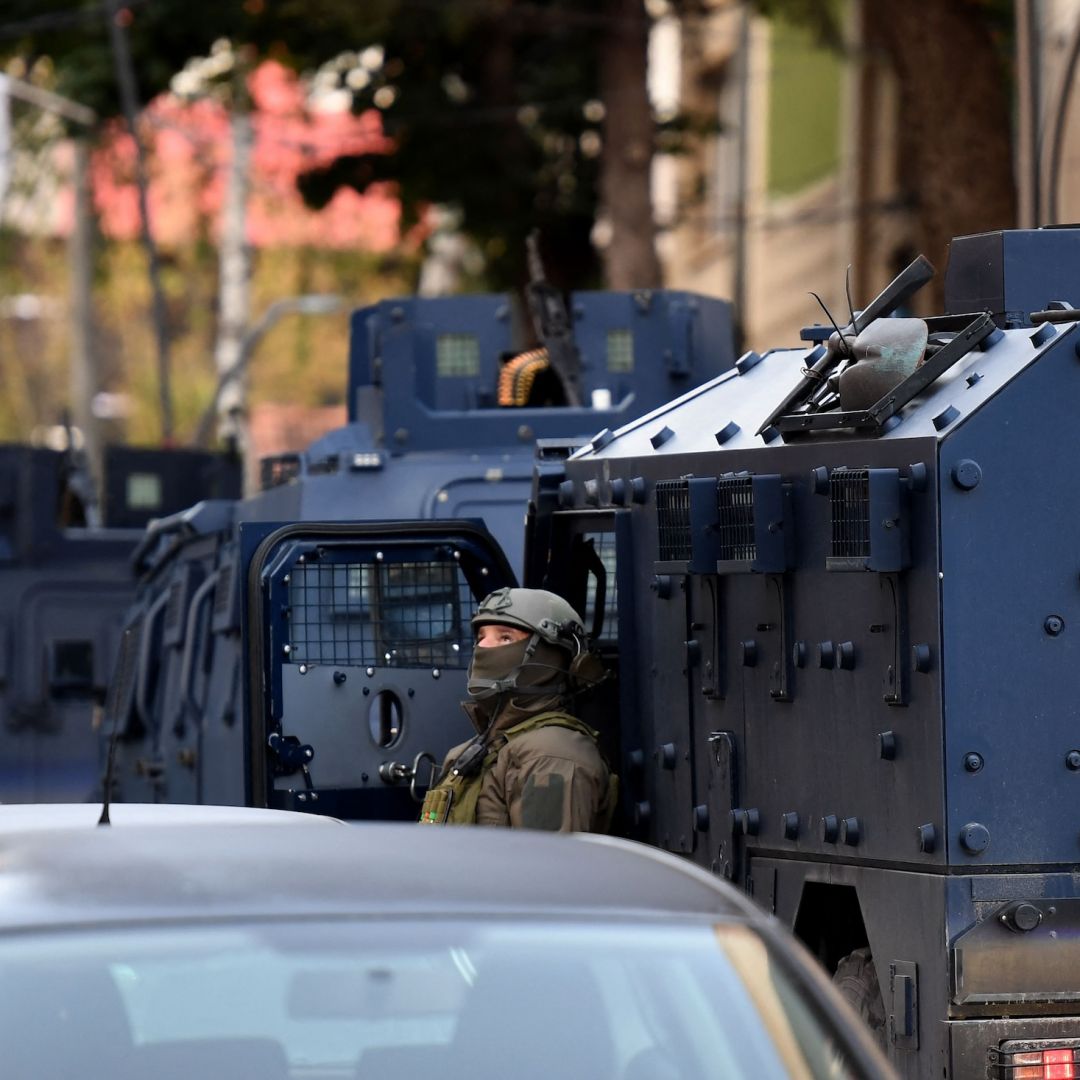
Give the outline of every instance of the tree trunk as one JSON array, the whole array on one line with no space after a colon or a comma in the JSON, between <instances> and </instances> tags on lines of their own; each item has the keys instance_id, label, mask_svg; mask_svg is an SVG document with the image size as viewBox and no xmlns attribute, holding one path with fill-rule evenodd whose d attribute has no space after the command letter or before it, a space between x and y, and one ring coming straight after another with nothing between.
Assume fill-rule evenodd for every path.
<instances>
[{"instance_id":1,"label":"tree trunk","mask_svg":"<svg viewBox=\"0 0 1080 1080\"><path fill-rule=\"evenodd\" d=\"M610 224L610 239L603 252L606 287L616 290L654 288L663 283L656 248L651 196L651 170L654 140L654 127L647 85L647 55L649 20L642 0L606 0L604 8L610 27L601 39L599 61L601 94L605 110L600 182L601 212Z\"/></svg>"},{"instance_id":2,"label":"tree trunk","mask_svg":"<svg viewBox=\"0 0 1080 1080\"><path fill-rule=\"evenodd\" d=\"M897 74L899 86L899 181L913 202L917 225L915 244L940 270L932 286L936 307L942 301L943 271L949 241L953 236L1015 226L1017 208L1013 166L1009 85L1005 63L976 4L970 0L922 0L918 3L884 4L876 0L864 0L865 37L867 45L884 53Z\"/></svg>"},{"instance_id":3,"label":"tree trunk","mask_svg":"<svg viewBox=\"0 0 1080 1080\"><path fill-rule=\"evenodd\" d=\"M163 445L169 445L173 442L174 425L171 383L170 336L158 254L149 219L148 182L144 147L138 129L138 99L134 68L124 24L121 18L119 0L107 0L105 8L121 102L126 124L136 147L135 174L139 211L141 240L146 254L152 298L152 316L157 351L158 383Z\"/></svg>"},{"instance_id":4,"label":"tree trunk","mask_svg":"<svg viewBox=\"0 0 1080 1080\"><path fill-rule=\"evenodd\" d=\"M250 317L250 295L251 261L246 235L246 210L250 184L250 164L253 141L253 126L250 112L243 104L234 108L230 119L232 151L222 218L219 257L219 312L218 333L215 350L215 364L219 379L237 367L241 357ZM217 405L219 438L243 454L246 449L247 375L243 374L224 384Z\"/></svg>"}]
</instances>

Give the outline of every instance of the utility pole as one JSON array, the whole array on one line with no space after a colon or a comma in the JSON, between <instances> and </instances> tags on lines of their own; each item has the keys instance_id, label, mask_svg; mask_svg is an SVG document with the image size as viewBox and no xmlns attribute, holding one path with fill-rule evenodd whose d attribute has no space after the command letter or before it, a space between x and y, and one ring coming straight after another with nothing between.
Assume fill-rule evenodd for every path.
<instances>
[{"instance_id":1,"label":"utility pole","mask_svg":"<svg viewBox=\"0 0 1080 1080\"><path fill-rule=\"evenodd\" d=\"M1044 213L1040 199L1039 152L1039 119L1041 111L1038 52L1039 48L1039 22L1036 8L1037 0L1016 0L1015 11L1017 91L1017 141L1018 223L1020 228L1028 229L1036 227Z\"/></svg>"},{"instance_id":2,"label":"utility pole","mask_svg":"<svg viewBox=\"0 0 1080 1080\"><path fill-rule=\"evenodd\" d=\"M74 217L69 246L71 320L69 403L72 424L82 433L87 466L99 505L102 493L103 453L100 428L92 407L93 398L101 388L100 374L92 342L93 315L92 308L92 238L89 175L89 147L85 131L96 125L97 117L93 110L31 84L0 74L0 95L18 99L77 125L83 131L73 135L73 161Z\"/></svg>"},{"instance_id":3,"label":"utility pole","mask_svg":"<svg viewBox=\"0 0 1080 1080\"><path fill-rule=\"evenodd\" d=\"M747 280L748 274L748 219L750 93L751 8L747 2L741 5L737 53L739 96L738 101L736 181L733 264L732 301L736 323L736 344L739 351L743 350L749 314L747 310L748 298Z\"/></svg>"}]
</instances>

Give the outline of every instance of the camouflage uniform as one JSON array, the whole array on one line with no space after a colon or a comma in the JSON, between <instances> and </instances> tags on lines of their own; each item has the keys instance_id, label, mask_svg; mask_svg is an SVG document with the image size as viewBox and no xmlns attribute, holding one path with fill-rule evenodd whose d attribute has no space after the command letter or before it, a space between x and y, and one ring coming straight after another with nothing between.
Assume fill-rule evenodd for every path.
<instances>
[{"instance_id":1,"label":"camouflage uniform","mask_svg":"<svg viewBox=\"0 0 1080 1080\"><path fill-rule=\"evenodd\" d=\"M562 831L607 831L617 795L616 781L597 747L597 733L564 710L573 650L584 650L584 634L576 614L562 599L538 590L502 590L484 601L472 623L509 625L532 631L529 640L475 650L469 673L470 701L462 704L477 731L477 737L448 752L438 783L430 791L421 816L421 823L473 824L520 827ZM560 636L545 620L534 618L537 598L541 608L548 603L573 626ZM466 775L455 775L455 767L471 758L473 765L461 765ZM508 597L518 603L498 605L498 599ZM534 601L532 607L522 604L522 598ZM514 615L524 607L526 615Z\"/></svg>"}]
</instances>

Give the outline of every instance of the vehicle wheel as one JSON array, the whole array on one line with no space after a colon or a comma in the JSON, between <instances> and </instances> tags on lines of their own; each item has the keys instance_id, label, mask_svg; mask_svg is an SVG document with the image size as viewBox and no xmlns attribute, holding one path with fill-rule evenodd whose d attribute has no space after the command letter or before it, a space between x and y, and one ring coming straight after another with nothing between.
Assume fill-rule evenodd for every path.
<instances>
[{"instance_id":1,"label":"vehicle wheel","mask_svg":"<svg viewBox=\"0 0 1080 1080\"><path fill-rule=\"evenodd\" d=\"M841 994L862 1018L870 1029L872 1036L884 1051L887 1047L886 1014L870 949L866 947L855 950L841 959L832 980Z\"/></svg>"}]
</instances>

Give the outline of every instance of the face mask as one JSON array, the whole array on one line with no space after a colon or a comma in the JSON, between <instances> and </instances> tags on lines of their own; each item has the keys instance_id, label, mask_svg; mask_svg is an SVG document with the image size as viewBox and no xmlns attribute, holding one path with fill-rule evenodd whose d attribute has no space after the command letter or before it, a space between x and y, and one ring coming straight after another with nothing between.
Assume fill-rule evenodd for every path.
<instances>
[{"instance_id":1,"label":"face mask","mask_svg":"<svg viewBox=\"0 0 1080 1080\"><path fill-rule=\"evenodd\" d=\"M481 695L487 696L491 689L490 682L505 679L521 665L528 645L528 638L511 644L491 647L474 648L468 674L467 689L471 696Z\"/></svg>"},{"instance_id":2,"label":"face mask","mask_svg":"<svg viewBox=\"0 0 1080 1080\"><path fill-rule=\"evenodd\" d=\"M467 687L470 696L490 697L491 681L507 679L516 671L513 688L540 686L560 681L565 675L568 658L566 651L542 641L538 643L527 663L522 666L530 639L525 639L507 645L474 649L469 671Z\"/></svg>"}]
</instances>

